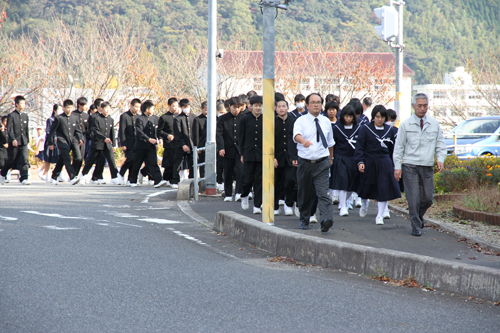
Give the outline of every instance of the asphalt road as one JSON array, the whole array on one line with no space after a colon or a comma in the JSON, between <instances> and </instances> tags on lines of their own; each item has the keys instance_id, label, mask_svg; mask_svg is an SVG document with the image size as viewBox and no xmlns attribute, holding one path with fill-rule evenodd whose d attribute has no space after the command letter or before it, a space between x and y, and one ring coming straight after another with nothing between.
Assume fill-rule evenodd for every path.
<instances>
[{"instance_id":1,"label":"asphalt road","mask_svg":"<svg viewBox=\"0 0 500 333\"><path fill-rule=\"evenodd\" d=\"M440 293L392 286L364 277L317 267L301 267L286 263L272 262L266 253L216 233L192 220L178 209L175 200L175 190L146 187L131 188L120 186L71 186L65 183L55 187L35 180L30 187L13 183L0 187L0 332L362 332L497 332L500 326L500 307L489 303Z\"/></svg>"}]
</instances>

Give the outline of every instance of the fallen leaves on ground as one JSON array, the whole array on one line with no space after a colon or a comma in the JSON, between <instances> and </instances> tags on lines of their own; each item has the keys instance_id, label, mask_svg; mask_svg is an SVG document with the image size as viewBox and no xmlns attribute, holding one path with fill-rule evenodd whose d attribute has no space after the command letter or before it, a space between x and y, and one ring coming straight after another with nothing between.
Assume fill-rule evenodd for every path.
<instances>
[{"instance_id":1,"label":"fallen leaves on ground","mask_svg":"<svg viewBox=\"0 0 500 333\"><path fill-rule=\"evenodd\" d=\"M436 290L434 288L430 287L425 287L421 285L416 281L414 277L410 277L402 280L394 280L390 278L385 275L380 275L376 276L371 276L370 279L372 279L388 283L388 284L396 286L400 286L410 288L420 288L424 290L432 291Z\"/></svg>"},{"instance_id":2,"label":"fallen leaves on ground","mask_svg":"<svg viewBox=\"0 0 500 333\"><path fill-rule=\"evenodd\" d=\"M278 256L268 261L273 262L279 262L293 264L297 266L306 267L314 267L317 265L313 264L304 264L300 262L294 260L293 258L289 258L285 256ZM326 268L325 266L324 268Z\"/></svg>"}]
</instances>

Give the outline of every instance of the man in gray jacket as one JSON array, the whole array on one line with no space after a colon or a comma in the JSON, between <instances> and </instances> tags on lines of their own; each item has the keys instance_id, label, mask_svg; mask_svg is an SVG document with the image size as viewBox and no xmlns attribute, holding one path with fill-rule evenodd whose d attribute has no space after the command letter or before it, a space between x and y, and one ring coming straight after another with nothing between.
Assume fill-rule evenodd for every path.
<instances>
[{"instance_id":1,"label":"man in gray jacket","mask_svg":"<svg viewBox=\"0 0 500 333\"><path fill-rule=\"evenodd\" d=\"M395 177L398 182L402 174L406 196L409 208L410 220L412 227L412 235L419 236L424 225L423 217L428 208L433 204L434 183L433 170L435 156L437 160L437 166L440 172L444 170L444 162L446 155L446 147L443 135L438 121L426 115L428 108L429 100L427 94L419 93L413 97L412 106L415 112L410 118L402 122L399 128L393 155L395 167Z\"/></svg>"}]
</instances>

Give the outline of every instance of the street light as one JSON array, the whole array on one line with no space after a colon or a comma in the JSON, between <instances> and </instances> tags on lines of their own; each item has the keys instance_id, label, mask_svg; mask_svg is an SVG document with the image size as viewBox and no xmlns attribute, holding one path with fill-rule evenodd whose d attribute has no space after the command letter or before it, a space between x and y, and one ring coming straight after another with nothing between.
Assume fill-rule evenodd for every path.
<instances>
[{"instance_id":1,"label":"street light","mask_svg":"<svg viewBox=\"0 0 500 333\"><path fill-rule=\"evenodd\" d=\"M390 41L398 36L398 11L392 6L385 6L378 8L374 9L376 16L381 19L381 25L373 27L377 34L385 41Z\"/></svg>"}]
</instances>

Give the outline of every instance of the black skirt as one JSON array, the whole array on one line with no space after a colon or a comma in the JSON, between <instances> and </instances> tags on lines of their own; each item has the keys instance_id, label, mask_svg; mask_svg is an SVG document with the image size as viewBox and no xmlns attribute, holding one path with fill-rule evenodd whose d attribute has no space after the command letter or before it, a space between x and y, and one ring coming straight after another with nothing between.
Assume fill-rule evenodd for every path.
<instances>
[{"instance_id":1,"label":"black skirt","mask_svg":"<svg viewBox=\"0 0 500 333\"><path fill-rule=\"evenodd\" d=\"M365 159L365 169L364 173L359 173L359 183L357 189L357 195L363 199L371 199L383 202L393 200L401 197L399 185L394 176L394 166L388 154L386 157L378 159Z\"/></svg>"},{"instance_id":2,"label":"black skirt","mask_svg":"<svg viewBox=\"0 0 500 333\"><path fill-rule=\"evenodd\" d=\"M51 151L47 142L46 142L44 146L44 153L43 151L44 157L44 162L47 162L52 164L57 163L57 162L59 158L59 150L57 146L58 145L54 145L54 149L52 150Z\"/></svg>"},{"instance_id":3,"label":"black skirt","mask_svg":"<svg viewBox=\"0 0 500 333\"><path fill-rule=\"evenodd\" d=\"M347 191L356 191L356 185L355 180L358 173L359 173L355 162L354 157L344 156L335 156L333 163L331 167L331 173L329 187L331 189Z\"/></svg>"}]
</instances>

